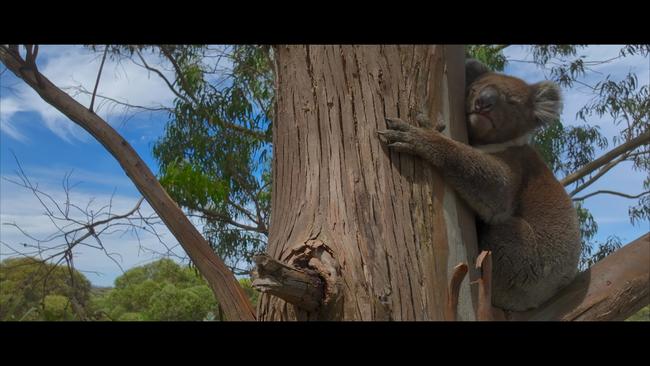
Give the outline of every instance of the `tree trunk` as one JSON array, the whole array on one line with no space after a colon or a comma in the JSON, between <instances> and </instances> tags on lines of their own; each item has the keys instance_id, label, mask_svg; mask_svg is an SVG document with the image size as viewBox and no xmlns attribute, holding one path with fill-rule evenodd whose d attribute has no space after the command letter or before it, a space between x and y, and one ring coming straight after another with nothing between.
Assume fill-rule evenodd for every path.
<instances>
[{"instance_id":1,"label":"tree trunk","mask_svg":"<svg viewBox=\"0 0 650 366\"><path fill-rule=\"evenodd\" d=\"M322 281L321 305L316 310L288 303L272 293L262 293L258 310L258 320L326 319L332 320L441 320L454 318L454 312L447 312L449 282L458 263L469 263L470 279L477 277L474 263L477 253L473 216L433 169L419 158L389 151L381 146L375 131L386 128L385 117L398 117L421 125L426 122L417 116L423 112L430 121L450 123L444 132L461 141L466 140L464 112L464 58L462 46L281 46L274 49L276 68L276 111L273 134L274 146L272 208L268 253L271 258L306 272L293 275L306 278L315 271ZM477 295L466 277L459 285L458 320L475 320ZM274 286L284 281L275 277ZM294 285L293 292L303 287Z\"/></svg>"}]
</instances>

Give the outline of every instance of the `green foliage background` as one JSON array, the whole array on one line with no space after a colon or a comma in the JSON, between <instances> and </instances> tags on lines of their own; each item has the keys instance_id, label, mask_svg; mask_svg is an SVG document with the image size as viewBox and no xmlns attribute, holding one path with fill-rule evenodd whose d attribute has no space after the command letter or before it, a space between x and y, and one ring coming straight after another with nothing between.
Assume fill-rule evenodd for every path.
<instances>
[{"instance_id":1,"label":"green foliage background","mask_svg":"<svg viewBox=\"0 0 650 366\"><path fill-rule=\"evenodd\" d=\"M31 258L8 259L0 263L0 320L58 320L172 321L224 320L217 302L207 283L196 270L188 266L182 266L169 259L162 259L146 265L132 268L116 279L114 288L91 288L89 281L80 273L74 270L70 272L67 267L45 264ZM249 279L240 279L240 283L255 306L259 294L252 287ZM74 273L74 286L71 282L70 273ZM73 301L77 301L78 307L71 306Z\"/></svg>"},{"instance_id":2,"label":"green foliage background","mask_svg":"<svg viewBox=\"0 0 650 366\"><path fill-rule=\"evenodd\" d=\"M88 306L90 299L90 282L79 272L64 266L59 266L52 264L45 264L33 258L10 258L0 262L0 320L78 320L82 318L82 310Z\"/></svg>"},{"instance_id":3,"label":"green foliage background","mask_svg":"<svg viewBox=\"0 0 650 366\"><path fill-rule=\"evenodd\" d=\"M123 320L133 321L138 320L160 321L173 320L222 320L217 301L207 283L194 268L184 267L169 259L162 259L143 266L132 268L116 279L115 288L93 299L93 308L100 319ZM243 278L240 283L251 297L251 301L256 302L256 294L251 293L252 289L249 280Z\"/></svg>"}]
</instances>

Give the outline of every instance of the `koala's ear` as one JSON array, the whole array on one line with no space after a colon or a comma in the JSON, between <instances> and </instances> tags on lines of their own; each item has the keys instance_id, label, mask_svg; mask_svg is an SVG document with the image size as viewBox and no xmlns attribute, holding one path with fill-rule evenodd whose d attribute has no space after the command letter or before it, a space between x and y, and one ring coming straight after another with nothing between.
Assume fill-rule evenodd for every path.
<instances>
[{"instance_id":1,"label":"koala's ear","mask_svg":"<svg viewBox=\"0 0 650 366\"><path fill-rule=\"evenodd\" d=\"M560 87L555 83L548 81L544 81L532 85L534 101L534 114L537 120L540 125L548 123L553 121L559 119L563 106Z\"/></svg>"},{"instance_id":2,"label":"koala's ear","mask_svg":"<svg viewBox=\"0 0 650 366\"><path fill-rule=\"evenodd\" d=\"M471 84L480 76L491 71L488 67L479 61L475 59L470 58L466 60L465 71L466 69L466 86L469 86Z\"/></svg>"}]
</instances>

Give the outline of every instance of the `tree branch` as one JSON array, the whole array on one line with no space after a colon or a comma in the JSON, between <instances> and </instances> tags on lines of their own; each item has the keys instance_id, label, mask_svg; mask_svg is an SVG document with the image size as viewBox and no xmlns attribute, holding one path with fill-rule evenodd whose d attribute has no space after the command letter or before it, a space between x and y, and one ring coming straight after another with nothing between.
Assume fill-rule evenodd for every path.
<instances>
[{"instance_id":1,"label":"tree branch","mask_svg":"<svg viewBox=\"0 0 650 366\"><path fill-rule=\"evenodd\" d=\"M566 186L578 180L611 161L620 155L632 150L639 146L650 142L650 129L635 138L624 143L613 149L591 162L585 165L577 171L565 177L561 182L564 186Z\"/></svg>"},{"instance_id":2,"label":"tree branch","mask_svg":"<svg viewBox=\"0 0 650 366\"><path fill-rule=\"evenodd\" d=\"M125 107L125 110L129 108L138 109L145 111L155 112L162 111L172 112L174 111L170 108L162 106L156 107L152 106L150 107L138 105L131 104L109 97L100 94L96 94L96 97L100 98L121 106ZM78 86L63 87L62 90L69 90L74 91L73 97L80 94L92 95L92 93L86 89L81 85L76 85Z\"/></svg>"},{"instance_id":3,"label":"tree branch","mask_svg":"<svg viewBox=\"0 0 650 366\"><path fill-rule=\"evenodd\" d=\"M253 217L253 213L252 213L240 205L227 198L227 203L243 214L247 217L253 222L255 222L260 227L260 223L257 218Z\"/></svg>"},{"instance_id":4,"label":"tree branch","mask_svg":"<svg viewBox=\"0 0 650 366\"><path fill-rule=\"evenodd\" d=\"M89 109L92 113L93 112L94 102L100 79L105 61L108 51L108 45L107 45L104 51L104 53L101 61L99 70L98 72L96 81L95 86L93 91L90 105Z\"/></svg>"},{"instance_id":5,"label":"tree branch","mask_svg":"<svg viewBox=\"0 0 650 366\"><path fill-rule=\"evenodd\" d=\"M191 101L182 95L174 88L172 83L166 78L162 72L157 69L154 68L149 66L139 50L136 52L143 64L143 65L146 69L155 73L165 82L170 90L180 99L191 105Z\"/></svg>"},{"instance_id":6,"label":"tree branch","mask_svg":"<svg viewBox=\"0 0 650 366\"><path fill-rule=\"evenodd\" d=\"M164 56L168 59L174 68L177 76L180 81L181 87L185 92L196 104L200 104L196 98L191 91L190 87L187 81L184 76L184 75L180 66L169 50L164 45L160 45L159 47Z\"/></svg>"},{"instance_id":7,"label":"tree branch","mask_svg":"<svg viewBox=\"0 0 650 366\"><path fill-rule=\"evenodd\" d=\"M608 163L601 167L599 171L595 175L591 177L585 182L579 186L574 189L570 194L571 197L580 192L592 184L610 170L614 167L621 162L626 160L629 156L629 154L623 154L623 155Z\"/></svg>"},{"instance_id":8,"label":"tree branch","mask_svg":"<svg viewBox=\"0 0 650 366\"><path fill-rule=\"evenodd\" d=\"M0 61L18 77L22 79L46 101L87 131L101 143L120 164L124 170L183 247L199 270L207 280L223 307L229 320L255 320L254 311L249 301L233 275L218 256L214 253L206 240L192 224L175 201L167 193L145 163L125 139L121 136L105 121L90 111L43 76L35 68L24 72L25 62L4 46L0 46Z\"/></svg>"},{"instance_id":9,"label":"tree branch","mask_svg":"<svg viewBox=\"0 0 650 366\"><path fill-rule=\"evenodd\" d=\"M308 269L301 270L294 268L276 260L265 254L253 258L257 266L256 270L253 274L253 279L252 286L262 292L266 292L282 299L289 303L308 311L315 311L321 304L324 297L324 284L316 272Z\"/></svg>"},{"instance_id":10,"label":"tree branch","mask_svg":"<svg viewBox=\"0 0 650 366\"><path fill-rule=\"evenodd\" d=\"M208 122L217 125L223 128L230 129L266 142L272 142L262 131L252 130L248 128L231 123L222 120L209 115Z\"/></svg>"},{"instance_id":11,"label":"tree branch","mask_svg":"<svg viewBox=\"0 0 650 366\"><path fill-rule=\"evenodd\" d=\"M257 232L263 234L268 235L268 231L262 227L256 221L257 226L253 226L240 223L233 220L228 216L212 210L204 208L197 208L196 210L200 212L204 215L209 218L218 220L244 230Z\"/></svg>"},{"instance_id":12,"label":"tree branch","mask_svg":"<svg viewBox=\"0 0 650 366\"><path fill-rule=\"evenodd\" d=\"M650 303L650 232L621 248L578 275L575 280L538 309L526 312L505 314L509 320L559 320L563 321L618 320L625 320L643 307Z\"/></svg>"},{"instance_id":13,"label":"tree branch","mask_svg":"<svg viewBox=\"0 0 650 366\"><path fill-rule=\"evenodd\" d=\"M575 198L573 198L573 201L581 201L586 199L592 196L600 194L608 194L620 196L625 198L634 199L639 198L642 196L650 193L650 191L643 192L637 195L629 195L624 193L608 190L599 190L594 192L593 192L581 197Z\"/></svg>"}]
</instances>

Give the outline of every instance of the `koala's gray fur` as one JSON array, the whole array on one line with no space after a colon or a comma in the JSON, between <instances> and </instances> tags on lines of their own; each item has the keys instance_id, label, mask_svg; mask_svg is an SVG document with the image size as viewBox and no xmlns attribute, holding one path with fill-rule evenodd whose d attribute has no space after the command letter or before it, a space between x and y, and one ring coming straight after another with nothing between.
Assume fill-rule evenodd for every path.
<instances>
[{"instance_id":1,"label":"koala's gray fur","mask_svg":"<svg viewBox=\"0 0 650 366\"><path fill-rule=\"evenodd\" d=\"M382 141L390 148L403 152L418 155L437 167L445 179L472 208L478 217L480 247L493 251L493 304L507 310L522 311L539 306L574 278L577 272L581 244L576 211L569 196L539 155L528 143L528 136L536 127L559 117L561 106L560 89L550 81L530 85L517 78L491 72L487 67L474 59L466 63L468 131L471 146L452 140L434 129L419 128L398 119L387 118L388 130L378 131Z\"/></svg>"}]
</instances>

